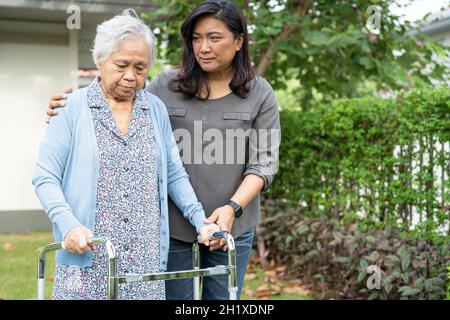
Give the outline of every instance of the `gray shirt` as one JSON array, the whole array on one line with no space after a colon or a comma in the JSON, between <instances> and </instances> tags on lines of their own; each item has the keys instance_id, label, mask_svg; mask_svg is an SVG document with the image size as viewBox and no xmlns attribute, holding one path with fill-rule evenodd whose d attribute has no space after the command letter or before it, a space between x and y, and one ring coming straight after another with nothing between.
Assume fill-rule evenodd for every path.
<instances>
[{"instance_id":1,"label":"gray shirt","mask_svg":"<svg viewBox=\"0 0 450 320\"><path fill-rule=\"evenodd\" d=\"M172 69L158 75L149 85L147 89L161 99L166 105L182 159L194 190L205 211L207 218L217 208L223 206L234 194L246 175L254 174L264 179L264 192L268 189L278 168L278 150L280 139L279 109L272 88L266 80L258 76L251 81L249 95L244 99L232 93L217 99L201 100L197 98L186 99L183 93L174 92L169 89L168 82L176 76L178 69ZM187 222L175 204L169 200L169 228L171 237L183 241L192 242L197 238L195 228ZM235 220L231 234L236 238L259 223L260 199L259 193L243 211L242 216Z\"/></svg>"}]
</instances>

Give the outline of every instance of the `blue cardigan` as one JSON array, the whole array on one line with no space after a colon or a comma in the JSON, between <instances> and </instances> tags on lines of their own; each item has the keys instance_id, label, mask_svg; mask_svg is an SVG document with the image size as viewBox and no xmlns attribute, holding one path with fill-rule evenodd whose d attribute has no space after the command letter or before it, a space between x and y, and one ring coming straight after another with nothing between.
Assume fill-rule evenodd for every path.
<instances>
[{"instance_id":1,"label":"blue cardigan","mask_svg":"<svg viewBox=\"0 0 450 320\"><path fill-rule=\"evenodd\" d=\"M99 153L90 109L87 103L87 87L75 91L67 97L66 107L59 109L59 114L51 120L44 138L40 146L38 158L33 179L36 193L45 211L52 222L55 241L61 242L67 233L75 226L83 225L93 231L95 226L96 200L99 169ZM160 271L166 270L169 247L169 227L167 194L171 197L186 219L198 229L202 226L205 215L202 205L198 201L182 163L177 145L173 135L169 117L164 103L157 97L149 92L144 92L149 102L151 118L155 131L155 137L158 155L158 169L161 215L160 242ZM65 250L59 250L56 254L57 263L82 267L92 266L92 253L74 254Z\"/></svg>"}]
</instances>

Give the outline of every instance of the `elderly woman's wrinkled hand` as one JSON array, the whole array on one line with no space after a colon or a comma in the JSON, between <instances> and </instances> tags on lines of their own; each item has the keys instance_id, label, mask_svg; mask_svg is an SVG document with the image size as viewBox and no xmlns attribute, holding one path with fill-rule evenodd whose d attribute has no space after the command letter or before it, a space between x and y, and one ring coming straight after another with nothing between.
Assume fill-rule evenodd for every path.
<instances>
[{"instance_id":1,"label":"elderly woman's wrinkled hand","mask_svg":"<svg viewBox=\"0 0 450 320\"><path fill-rule=\"evenodd\" d=\"M65 237L63 243L63 249L69 250L71 252L80 254L95 250L95 247L92 241L87 239L93 237L93 234L91 230L83 226L77 226L70 230Z\"/></svg>"},{"instance_id":2,"label":"elderly woman's wrinkled hand","mask_svg":"<svg viewBox=\"0 0 450 320\"><path fill-rule=\"evenodd\" d=\"M199 229L199 233L202 239L203 244L207 246L209 246L210 242L209 237L210 233L213 232L220 231L220 227L216 224L215 223L212 223L205 225Z\"/></svg>"}]
</instances>

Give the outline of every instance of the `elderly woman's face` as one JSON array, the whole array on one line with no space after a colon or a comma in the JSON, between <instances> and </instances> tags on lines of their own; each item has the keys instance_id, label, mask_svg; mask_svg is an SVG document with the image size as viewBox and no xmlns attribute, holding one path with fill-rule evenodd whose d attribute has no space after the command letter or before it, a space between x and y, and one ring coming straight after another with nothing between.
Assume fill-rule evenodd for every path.
<instances>
[{"instance_id":1,"label":"elderly woman's face","mask_svg":"<svg viewBox=\"0 0 450 320\"><path fill-rule=\"evenodd\" d=\"M106 61L100 64L99 68L101 79L101 85L106 95L118 100L130 100L134 98L136 90L143 88L147 76L150 63L150 53L148 47L142 39L127 39L122 42L118 50L110 54Z\"/></svg>"},{"instance_id":2,"label":"elderly woman's face","mask_svg":"<svg viewBox=\"0 0 450 320\"><path fill-rule=\"evenodd\" d=\"M231 31L227 27L225 23L213 17L208 16L203 18L196 22L193 32L192 44L195 57L200 66L204 71L213 73L217 72L221 72L229 68L237 52L241 49L243 37L242 36L236 39Z\"/></svg>"}]
</instances>

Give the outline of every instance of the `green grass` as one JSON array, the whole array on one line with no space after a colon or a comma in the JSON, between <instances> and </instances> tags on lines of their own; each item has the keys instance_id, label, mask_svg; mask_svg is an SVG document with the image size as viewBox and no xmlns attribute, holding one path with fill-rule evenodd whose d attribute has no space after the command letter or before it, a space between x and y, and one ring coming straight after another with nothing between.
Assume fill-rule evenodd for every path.
<instances>
[{"instance_id":1,"label":"green grass","mask_svg":"<svg viewBox=\"0 0 450 320\"><path fill-rule=\"evenodd\" d=\"M36 299L37 291L37 269L38 249L46 244L54 241L51 232L33 232L35 233L0 235L0 299L17 299L21 300ZM49 276L53 275L55 266L54 259L54 253L50 253L47 258L46 287L46 299L50 299L53 282L49 280ZM11 246L8 250L4 248Z\"/></svg>"},{"instance_id":2,"label":"green grass","mask_svg":"<svg viewBox=\"0 0 450 320\"><path fill-rule=\"evenodd\" d=\"M36 299L37 289L37 262L39 249L46 244L53 242L53 237L51 232L34 232L32 233L0 235L0 299L15 300L21 300ZM50 253L47 258L46 283L46 299L50 299L53 285L53 283L51 279L54 273L55 263L54 253ZM264 271L256 266L254 268L255 278L244 282L244 286L254 292L262 284L264 284ZM299 300L312 299L310 295L286 294L281 290L279 295L270 295L263 299L270 299ZM243 292L241 299L260 299L255 296L248 296ZM286 282L279 280L276 284L283 287Z\"/></svg>"}]
</instances>

